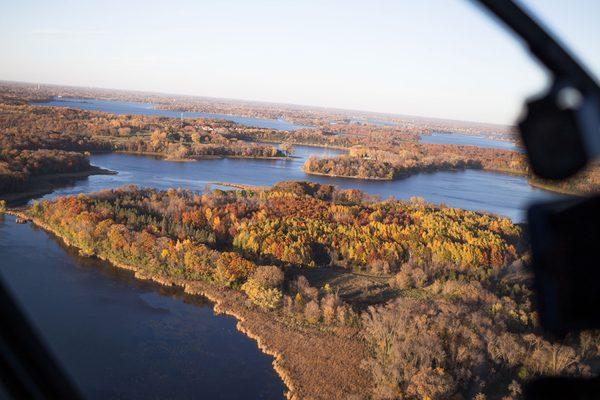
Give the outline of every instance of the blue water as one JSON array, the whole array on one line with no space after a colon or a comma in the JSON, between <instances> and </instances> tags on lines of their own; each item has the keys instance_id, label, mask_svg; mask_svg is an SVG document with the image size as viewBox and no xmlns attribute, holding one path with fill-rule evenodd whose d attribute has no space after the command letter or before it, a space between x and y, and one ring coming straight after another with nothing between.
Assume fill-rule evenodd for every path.
<instances>
[{"instance_id":1,"label":"blue water","mask_svg":"<svg viewBox=\"0 0 600 400\"><path fill-rule=\"evenodd\" d=\"M341 154L337 151L315 147L295 146L296 159L290 160L217 159L186 163L170 162L147 157L116 154L95 155L90 158L94 165L117 171L119 175L109 176L93 176L71 187L64 188L51 195L87 192L129 184L159 188L179 187L201 190L216 182L223 182L256 185L268 185L285 180L306 180L337 185L342 188L357 188L382 198L394 197L404 200L414 196L421 197L428 201L465 209L488 212L506 216L517 222L523 221L527 205L534 201L553 198L553 194L530 186L525 178L475 170L419 174L397 181L370 181L314 176L305 174L302 170L303 163L311 155L322 157ZM151 104L61 98L41 105L59 105L120 114L161 115L171 117L180 117L177 111L155 110ZM460 144L497 148L515 149L516 144L487 138L460 134L436 133L422 136L422 142ZM226 116L230 118L240 118L247 123L257 121L284 126L288 122ZM185 113L189 116L201 116L203 113Z\"/></svg>"},{"instance_id":2,"label":"blue water","mask_svg":"<svg viewBox=\"0 0 600 400\"><path fill-rule=\"evenodd\" d=\"M511 142L493 139L482 136L477 136L455 133L433 133L428 135L422 134L420 141L421 143L438 144L468 145L473 146L487 148L492 148L522 151L514 142Z\"/></svg>"},{"instance_id":3,"label":"blue water","mask_svg":"<svg viewBox=\"0 0 600 400\"><path fill-rule=\"evenodd\" d=\"M17 225L11 215L0 219L0 271L57 357L87 397L93 399L116 398L215 398L226 399L249 398L261 399L282 398L284 386L271 367L271 359L260 352L253 341L236 331L234 318L213 315L211 304L199 298L187 296L179 291L136 280L129 272L119 270L102 261L83 258L51 236L28 225ZM420 174L396 181L368 181L306 175L301 168L308 157L314 155L321 157L339 155L342 151L296 145L294 158L290 160L217 159L192 162L171 162L152 157L112 153L91 155L92 164L116 171L118 175L97 175L78 180L44 197L89 192L131 184L162 189L177 187L198 190L217 186L215 182L268 185L285 180L306 180L337 185L342 188L357 188L373 195L406 199L417 196L435 203L504 215L516 221L523 221L525 207L532 201L553 198L553 194L531 187L524 178L474 170ZM61 100L60 105L118 113L160 115L163 111L137 103ZM489 139L483 142L467 137L469 144L492 146Z\"/></svg>"},{"instance_id":4,"label":"blue water","mask_svg":"<svg viewBox=\"0 0 600 400\"><path fill-rule=\"evenodd\" d=\"M53 101L34 103L34 105L67 107L93 111L100 111L123 115L147 115L177 118L204 118L226 120L245 126L278 130L295 130L305 127L300 125L296 125L283 119L267 119L224 114L197 112L185 112L169 110L156 109L153 104L147 103L140 103L91 99L71 98L55 98Z\"/></svg>"},{"instance_id":5,"label":"blue water","mask_svg":"<svg viewBox=\"0 0 600 400\"><path fill-rule=\"evenodd\" d=\"M54 237L28 224L16 224L13 216L0 217L0 273L51 350L87 399L268 399L283 399L284 385L272 368L272 358L260 352L254 341L237 331L235 318L214 315L211 303L198 296L187 296L180 290L138 280L128 271L120 270L101 260L80 257L75 249L67 247Z\"/></svg>"},{"instance_id":6,"label":"blue water","mask_svg":"<svg viewBox=\"0 0 600 400\"><path fill-rule=\"evenodd\" d=\"M116 175L95 175L58 190L45 197L91 192L107 188L115 188L130 184L161 189L177 187L201 191L210 188L218 187L214 182L222 182L266 186L285 180L304 180L335 185L341 188L356 188L385 199L390 197L405 199L416 196L432 202L465 209L488 212L506 216L517 222L524 221L526 206L533 201L554 198L553 194L530 186L523 177L473 170L419 174L395 181L372 181L315 176L304 173L301 168L308 155L327 156L337 155L339 151L312 147L296 146L296 159L290 160L218 159L193 162L173 162L151 157L116 153L91 155L91 164L120 172Z\"/></svg>"}]
</instances>

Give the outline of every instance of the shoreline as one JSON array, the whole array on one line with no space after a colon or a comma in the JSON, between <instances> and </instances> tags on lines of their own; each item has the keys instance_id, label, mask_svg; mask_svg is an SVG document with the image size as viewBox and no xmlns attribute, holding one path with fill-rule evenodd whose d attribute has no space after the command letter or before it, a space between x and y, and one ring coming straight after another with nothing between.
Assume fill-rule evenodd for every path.
<instances>
[{"instance_id":1,"label":"shoreline","mask_svg":"<svg viewBox=\"0 0 600 400\"><path fill-rule=\"evenodd\" d=\"M55 237L66 245L80 250L80 255L88 257L92 256L109 263L113 267L131 271L136 279L151 281L164 286L177 287L189 295L203 296L212 303L215 314L223 314L237 318L236 329L257 343L259 350L273 358L272 365L274 370L281 379L287 390L284 394L285 398L292 400L308 398L315 399L345 399L350 396L367 397L370 390L370 379L360 367L360 362L368 355L367 350L362 340L357 339L358 330L354 328L330 327L319 325L310 326L293 322L276 313L272 314L252 305L241 292L202 281L189 281L184 279L148 274L139 267L114 260L100 254L82 254L81 249L72 243L70 239L46 223L29 215L22 210L12 208L5 211L6 214L12 215L41 229ZM316 358L307 369L307 354ZM355 366L354 371L347 369ZM348 351L339 351L345 347ZM317 355L316 349L321 350Z\"/></svg>"},{"instance_id":2,"label":"shoreline","mask_svg":"<svg viewBox=\"0 0 600 400\"><path fill-rule=\"evenodd\" d=\"M348 175L344 175L330 174L310 171L306 171L303 167L302 171L309 175L324 176L335 178L354 179L358 180L373 181L387 181L391 182L406 179L412 176L415 176L421 174L430 174L440 172L457 172L467 170L465 169L457 169L435 170L428 170L418 171L413 173L409 172L405 172L396 176L392 178L365 177L354 176Z\"/></svg>"},{"instance_id":3,"label":"shoreline","mask_svg":"<svg viewBox=\"0 0 600 400\"><path fill-rule=\"evenodd\" d=\"M302 171L308 175L323 176L333 178L351 179L369 181L387 181L391 182L400 180L420 174L424 174L440 172L456 172L470 170L480 171L484 172L497 173L503 175L525 178L531 187L547 191L551 193L567 195L580 197L585 195L581 193L564 189L541 183L531 178L531 176L514 171L498 169L473 168L440 170L428 171L419 171L415 173L406 173L394 178L376 178L341 175L308 171L303 168Z\"/></svg>"},{"instance_id":4,"label":"shoreline","mask_svg":"<svg viewBox=\"0 0 600 400\"><path fill-rule=\"evenodd\" d=\"M308 175L323 176L334 178L355 179L355 180L376 181L392 181L396 180L392 178L377 178L375 177L371 178L367 178L355 176L340 175L334 174L321 173L319 172L308 171L303 168L302 171Z\"/></svg>"},{"instance_id":5,"label":"shoreline","mask_svg":"<svg viewBox=\"0 0 600 400\"><path fill-rule=\"evenodd\" d=\"M156 152L139 152L123 150L117 150L110 152L100 152L96 154L111 154L109 153L124 154L146 156L150 156L160 158L165 161L178 162L192 162L204 160L223 159L246 159L269 160L292 160L294 157L280 156L282 157L272 156L243 156L221 155L209 155L195 156L188 158L168 158L165 154Z\"/></svg>"},{"instance_id":6,"label":"shoreline","mask_svg":"<svg viewBox=\"0 0 600 400\"><path fill-rule=\"evenodd\" d=\"M583 197L586 195L584 193L573 191L567 189L563 189L542 183L538 181L532 179L528 179L528 182L532 187L550 192L560 194L572 196Z\"/></svg>"},{"instance_id":7,"label":"shoreline","mask_svg":"<svg viewBox=\"0 0 600 400\"><path fill-rule=\"evenodd\" d=\"M263 190L269 187L267 186L250 185L235 183L227 182L213 181L208 184L215 185L229 187L237 189L246 190Z\"/></svg>"},{"instance_id":8,"label":"shoreline","mask_svg":"<svg viewBox=\"0 0 600 400\"><path fill-rule=\"evenodd\" d=\"M95 175L116 175L118 172L95 166L91 166L88 170L76 172L50 174L35 176L30 179L25 185L25 190L20 192L9 192L4 194L0 194L0 200L5 200L9 205L22 202L26 200L52 193L58 188L68 184L73 181Z\"/></svg>"},{"instance_id":9,"label":"shoreline","mask_svg":"<svg viewBox=\"0 0 600 400\"><path fill-rule=\"evenodd\" d=\"M283 140L279 141L275 140L259 140L255 141L248 141L252 143L263 144L278 144L289 143L293 146L316 147L314 148L330 149L343 151L348 152L350 147L337 146L333 146L321 144L308 143L296 142L291 142Z\"/></svg>"}]
</instances>

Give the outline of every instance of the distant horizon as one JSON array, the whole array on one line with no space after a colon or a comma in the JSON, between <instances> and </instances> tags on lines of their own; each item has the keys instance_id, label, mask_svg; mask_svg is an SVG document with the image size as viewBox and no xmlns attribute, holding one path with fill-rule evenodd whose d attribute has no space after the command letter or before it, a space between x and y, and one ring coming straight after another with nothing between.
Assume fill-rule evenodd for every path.
<instances>
[{"instance_id":1,"label":"distant horizon","mask_svg":"<svg viewBox=\"0 0 600 400\"><path fill-rule=\"evenodd\" d=\"M61 85L131 90L226 99L242 99L279 104L311 105L326 108L411 116L425 116L450 121L468 121L505 126L514 124L524 99L539 92L548 85L548 74L529 54L526 48L475 2L467 0L448 2L433 0L406 2L383 0L367 3L356 0L277 2L271 0L212 2L185 0L80 1L58 0L50 3L39 0L11 2L4 5L0 18L1 79L26 82L50 82ZM596 17L600 12L600 2L576 0L567 4L558 0L521 0L595 75L600 71L600 42L594 39L600 35Z\"/></svg>"},{"instance_id":2,"label":"distant horizon","mask_svg":"<svg viewBox=\"0 0 600 400\"><path fill-rule=\"evenodd\" d=\"M43 82L19 81L15 81L0 79L0 83L27 85L35 85L61 87L67 88L126 92L130 93L155 95L159 97L164 97L173 96L213 100L227 101L243 103L248 103L294 107L327 111L336 111L348 113L352 112L398 118L410 118L426 120L431 120L439 122L449 122L481 125L493 127L508 128L515 128L514 124L505 124L490 122L471 120L454 119L435 116L414 115L398 113L393 113L370 110L363 110L305 104L285 103L261 100L209 96L197 94L193 94L171 93L147 90L112 88L106 87L84 86Z\"/></svg>"}]
</instances>

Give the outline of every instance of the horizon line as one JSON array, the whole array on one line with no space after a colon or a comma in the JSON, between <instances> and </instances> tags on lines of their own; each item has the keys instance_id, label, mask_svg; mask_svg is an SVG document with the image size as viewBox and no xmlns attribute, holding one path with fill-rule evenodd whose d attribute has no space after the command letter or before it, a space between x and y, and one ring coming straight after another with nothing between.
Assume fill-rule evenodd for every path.
<instances>
[{"instance_id":1,"label":"horizon line","mask_svg":"<svg viewBox=\"0 0 600 400\"><path fill-rule=\"evenodd\" d=\"M5 83L36 85L63 87L79 89L86 89L110 91L131 92L142 94L148 94L157 95L160 97L174 96L214 100L222 100L234 102L241 102L304 108L311 108L324 111L337 111L369 114L378 114L382 116L411 119L432 120L442 122L451 122L483 125L514 129L516 124L511 124L470 120L465 120L432 116L427 116L385 112L369 110L363 110L326 106L281 102L277 102L266 100L256 100L191 94L171 93L148 90L134 89L123 89L94 86L83 86L71 84L65 84L41 82L22 81L8 80L0 79L0 82Z\"/></svg>"}]
</instances>

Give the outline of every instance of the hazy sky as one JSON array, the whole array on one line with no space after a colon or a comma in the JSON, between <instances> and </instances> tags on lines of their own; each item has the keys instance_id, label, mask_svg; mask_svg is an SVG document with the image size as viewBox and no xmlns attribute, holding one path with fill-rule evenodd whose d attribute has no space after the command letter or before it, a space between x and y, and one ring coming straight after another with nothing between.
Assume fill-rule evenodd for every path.
<instances>
[{"instance_id":1,"label":"hazy sky","mask_svg":"<svg viewBox=\"0 0 600 400\"><path fill-rule=\"evenodd\" d=\"M545 85L545 75L514 40L476 6L467 0L314 1L306 0L135 1L20 1L0 0L0 79L248 99L503 123L513 123L523 98ZM595 73L600 72L600 0L531 0L526 3L573 48Z\"/></svg>"}]
</instances>

